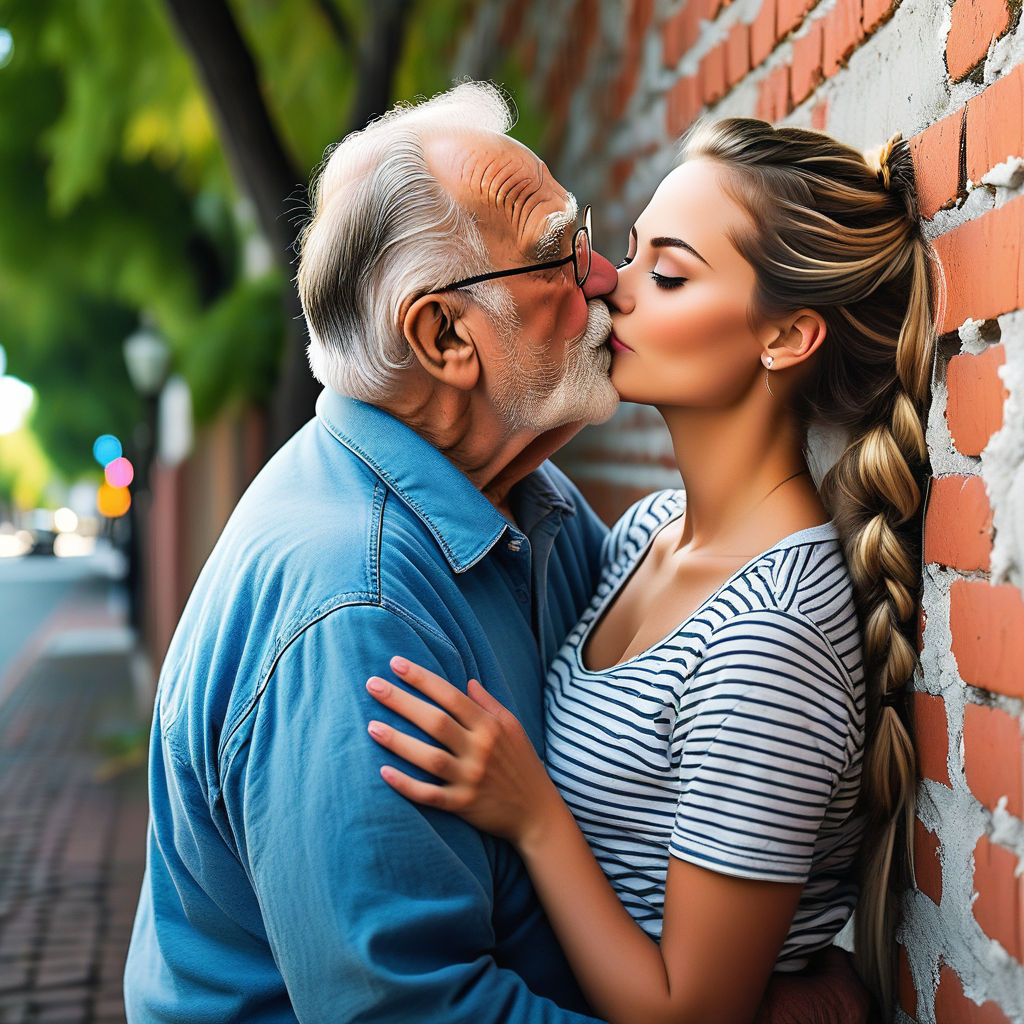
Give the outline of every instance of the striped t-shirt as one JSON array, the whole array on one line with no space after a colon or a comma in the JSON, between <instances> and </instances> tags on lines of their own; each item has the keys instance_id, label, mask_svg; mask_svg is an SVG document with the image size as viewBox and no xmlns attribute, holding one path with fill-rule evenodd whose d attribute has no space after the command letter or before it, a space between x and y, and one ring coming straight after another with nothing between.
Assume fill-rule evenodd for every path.
<instances>
[{"instance_id":1,"label":"striped t-shirt","mask_svg":"<svg viewBox=\"0 0 1024 1024\"><path fill-rule=\"evenodd\" d=\"M584 668L582 652L593 627L643 557L660 527L684 514L684 493L662 490L641 500L622 517L607 538L599 590L551 666L546 689L546 758L551 775L625 907L648 934L660 939L669 854L714 871L747 878L805 883L799 906L775 967L779 970L798 970L812 951L827 945L849 917L857 896L851 873L863 822L854 812L860 782L864 721L864 690L859 632L848 574L834 525L826 524L794 533L742 567L670 635L620 665L594 672Z\"/></svg>"}]
</instances>

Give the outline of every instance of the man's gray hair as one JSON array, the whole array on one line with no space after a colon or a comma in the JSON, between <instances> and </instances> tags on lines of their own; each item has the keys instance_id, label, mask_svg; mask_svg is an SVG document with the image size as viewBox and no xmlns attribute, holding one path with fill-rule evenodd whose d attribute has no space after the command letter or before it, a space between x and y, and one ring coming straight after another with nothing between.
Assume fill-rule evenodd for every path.
<instances>
[{"instance_id":1,"label":"man's gray hair","mask_svg":"<svg viewBox=\"0 0 1024 1024\"><path fill-rule=\"evenodd\" d=\"M430 173L424 154L424 139L471 129L506 134L515 120L509 103L497 86L469 81L418 105L398 107L335 146L320 168L313 185L312 218L301 234L297 282L310 337L308 353L313 376L335 391L370 402L384 401L394 393L397 376L414 361L399 322L400 305L408 296L431 291L457 279L491 270L490 256L471 216ZM508 290L495 281L472 287L472 295L500 325L515 317Z\"/></svg>"}]
</instances>

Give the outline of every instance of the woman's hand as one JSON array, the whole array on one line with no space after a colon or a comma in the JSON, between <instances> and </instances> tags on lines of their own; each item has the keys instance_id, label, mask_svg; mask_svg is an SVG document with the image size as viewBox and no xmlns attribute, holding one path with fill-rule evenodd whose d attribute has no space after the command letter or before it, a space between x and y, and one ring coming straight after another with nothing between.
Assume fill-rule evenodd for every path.
<instances>
[{"instance_id":1,"label":"woman's hand","mask_svg":"<svg viewBox=\"0 0 1024 1024\"><path fill-rule=\"evenodd\" d=\"M401 658L393 658L389 665L399 678L435 703L427 702L376 676L367 681L367 690L375 699L443 745L439 748L376 720L368 724L369 734L382 746L443 781L440 785L418 780L388 765L381 768L381 776L394 790L415 802L455 813L477 828L520 845L542 829L547 813L562 802L519 721L475 680L469 680L466 695L437 674Z\"/></svg>"}]
</instances>

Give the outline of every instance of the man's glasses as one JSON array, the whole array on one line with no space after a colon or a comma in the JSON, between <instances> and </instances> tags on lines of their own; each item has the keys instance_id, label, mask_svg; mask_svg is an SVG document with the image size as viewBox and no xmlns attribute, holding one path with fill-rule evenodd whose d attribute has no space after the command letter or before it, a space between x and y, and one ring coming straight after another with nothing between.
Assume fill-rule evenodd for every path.
<instances>
[{"instance_id":1,"label":"man's glasses","mask_svg":"<svg viewBox=\"0 0 1024 1024\"><path fill-rule=\"evenodd\" d=\"M571 254L558 259L536 263L511 269L491 272L467 278L434 290L438 292L461 288L499 278L560 267L572 262L576 285L582 288L590 273L592 252L591 235L591 208L588 204L584 211L584 224L574 233Z\"/></svg>"}]
</instances>

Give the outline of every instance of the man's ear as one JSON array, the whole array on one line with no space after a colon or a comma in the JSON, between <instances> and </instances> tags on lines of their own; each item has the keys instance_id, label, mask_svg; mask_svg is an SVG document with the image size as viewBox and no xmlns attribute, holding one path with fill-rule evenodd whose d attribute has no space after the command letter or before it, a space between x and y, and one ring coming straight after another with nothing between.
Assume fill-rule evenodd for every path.
<instances>
[{"instance_id":1,"label":"man's ear","mask_svg":"<svg viewBox=\"0 0 1024 1024\"><path fill-rule=\"evenodd\" d=\"M777 326L772 338L765 343L765 356L772 356L773 368L777 370L797 365L804 362L817 352L825 338L827 329L824 319L819 313L810 309L803 309L791 314Z\"/></svg>"},{"instance_id":2,"label":"man's ear","mask_svg":"<svg viewBox=\"0 0 1024 1024\"><path fill-rule=\"evenodd\" d=\"M402 319L402 331L419 363L432 376L441 382L461 390L473 390L479 378L480 366L474 333L464 313L465 307L454 304L446 293L431 293L415 300L406 310Z\"/></svg>"}]
</instances>

